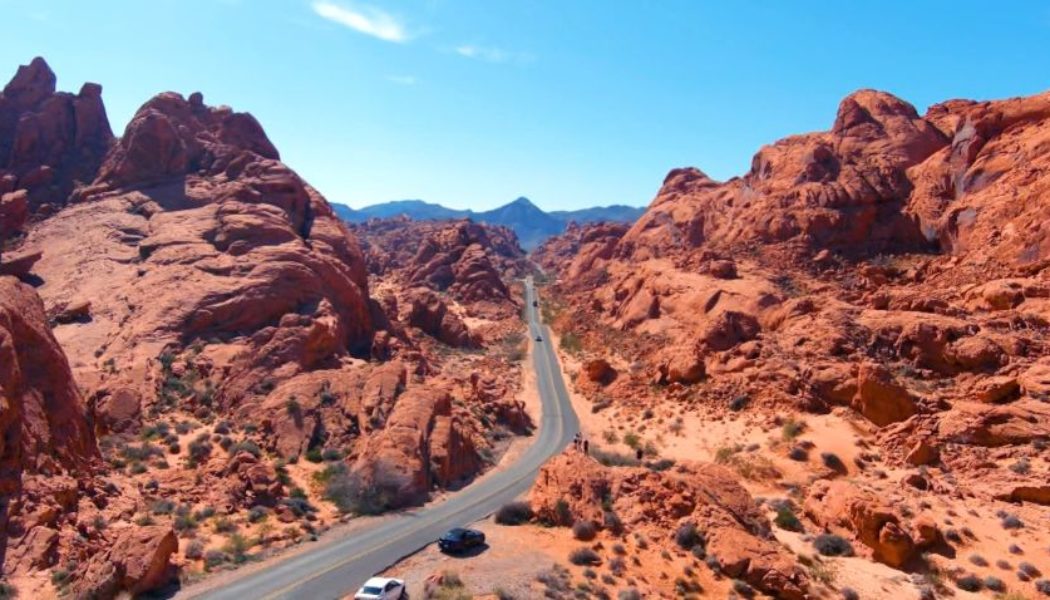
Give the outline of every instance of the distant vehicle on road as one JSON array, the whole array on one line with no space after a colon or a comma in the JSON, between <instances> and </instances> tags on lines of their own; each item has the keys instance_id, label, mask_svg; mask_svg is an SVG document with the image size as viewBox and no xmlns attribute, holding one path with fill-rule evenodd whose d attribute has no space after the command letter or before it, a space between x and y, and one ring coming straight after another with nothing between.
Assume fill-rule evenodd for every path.
<instances>
[{"instance_id":1,"label":"distant vehicle on road","mask_svg":"<svg viewBox=\"0 0 1050 600\"><path fill-rule=\"evenodd\" d=\"M454 528L447 532L439 539L438 544L441 551L446 552L462 552L477 547L482 546L485 542L485 534L478 530L462 528Z\"/></svg>"},{"instance_id":2,"label":"distant vehicle on road","mask_svg":"<svg viewBox=\"0 0 1050 600\"><path fill-rule=\"evenodd\" d=\"M533 307L538 307L538 301L536 300L535 299L532 303Z\"/></svg>"},{"instance_id":3,"label":"distant vehicle on road","mask_svg":"<svg viewBox=\"0 0 1050 600\"><path fill-rule=\"evenodd\" d=\"M374 577L366 582L354 596L354 600L400 600L405 598L405 581L392 578Z\"/></svg>"},{"instance_id":4,"label":"distant vehicle on road","mask_svg":"<svg viewBox=\"0 0 1050 600\"><path fill-rule=\"evenodd\" d=\"M536 336L535 341L538 342L542 342L543 340L541 336Z\"/></svg>"}]
</instances>

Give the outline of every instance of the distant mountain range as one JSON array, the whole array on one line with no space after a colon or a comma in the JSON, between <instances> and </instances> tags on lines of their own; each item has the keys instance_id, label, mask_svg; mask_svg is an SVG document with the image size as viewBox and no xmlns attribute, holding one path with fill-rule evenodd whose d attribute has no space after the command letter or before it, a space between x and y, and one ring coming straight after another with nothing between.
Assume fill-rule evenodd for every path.
<instances>
[{"instance_id":1,"label":"distant mountain range","mask_svg":"<svg viewBox=\"0 0 1050 600\"><path fill-rule=\"evenodd\" d=\"M522 247L529 251L550 237L562 233L570 221L581 223L604 221L633 222L644 212L644 208L621 205L589 208L571 211L559 211L545 212L526 198L522 197L490 211L457 210L419 200L402 200L383 203L357 209L335 203L331 204L339 217L351 222L363 222L373 218L389 218L404 215L416 220L432 220L468 218L478 222L506 226L515 231Z\"/></svg>"}]
</instances>

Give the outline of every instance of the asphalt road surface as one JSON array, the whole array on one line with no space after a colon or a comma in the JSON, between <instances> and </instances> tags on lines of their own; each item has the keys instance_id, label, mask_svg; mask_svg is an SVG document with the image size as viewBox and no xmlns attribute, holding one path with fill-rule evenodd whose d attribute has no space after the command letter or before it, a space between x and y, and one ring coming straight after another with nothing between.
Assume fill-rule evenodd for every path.
<instances>
[{"instance_id":1,"label":"asphalt road surface","mask_svg":"<svg viewBox=\"0 0 1050 600\"><path fill-rule=\"evenodd\" d=\"M548 458L564 449L578 430L578 420L572 408L547 328L540 322L539 309L532 305L537 296L530 277L526 282L526 310L529 334L533 341L532 360L542 404L542 420L535 440L516 462L469 485L441 501L379 521L374 525L356 529L344 537L321 540L316 547L297 553L259 569L250 569L238 577L236 573L221 586L202 585L198 594L191 588L183 590L177 597L217 600L323 600L339 598L354 593L365 580L431 543L452 527L463 526L486 517L527 490L531 485L540 467Z\"/></svg>"}]
</instances>

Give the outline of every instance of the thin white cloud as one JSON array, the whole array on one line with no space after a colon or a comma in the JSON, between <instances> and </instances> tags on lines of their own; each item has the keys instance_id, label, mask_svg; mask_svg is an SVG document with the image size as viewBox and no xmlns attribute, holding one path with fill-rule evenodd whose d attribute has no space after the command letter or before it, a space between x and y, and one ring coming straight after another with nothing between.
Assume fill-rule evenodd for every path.
<instances>
[{"instance_id":1,"label":"thin white cloud","mask_svg":"<svg viewBox=\"0 0 1050 600\"><path fill-rule=\"evenodd\" d=\"M409 75L388 75L386 78L389 82L397 84L406 86L415 85L417 81L416 77Z\"/></svg>"},{"instance_id":2,"label":"thin white cloud","mask_svg":"<svg viewBox=\"0 0 1050 600\"><path fill-rule=\"evenodd\" d=\"M367 35L389 42L402 43L409 41L411 37L404 24L394 16L380 9L366 5L345 6L328 0L316 0L312 5L314 12L325 19Z\"/></svg>"},{"instance_id":3,"label":"thin white cloud","mask_svg":"<svg viewBox=\"0 0 1050 600\"><path fill-rule=\"evenodd\" d=\"M493 63L505 63L509 62L524 63L531 62L533 58L532 54L517 52L511 52L495 47L489 47L465 44L455 48L454 51L461 56L472 59Z\"/></svg>"}]
</instances>

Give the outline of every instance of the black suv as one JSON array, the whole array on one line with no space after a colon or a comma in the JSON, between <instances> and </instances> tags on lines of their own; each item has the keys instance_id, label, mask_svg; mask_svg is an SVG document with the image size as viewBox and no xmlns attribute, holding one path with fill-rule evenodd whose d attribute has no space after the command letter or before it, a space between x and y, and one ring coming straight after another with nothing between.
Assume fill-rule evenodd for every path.
<instances>
[{"instance_id":1,"label":"black suv","mask_svg":"<svg viewBox=\"0 0 1050 600\"><path fill-rule=\"evenodd\" d=\"M460 552L484 545L485 541L485 535L483 532L471 529L459 528L454 528L449 531L438 540L438 545L441 551L446 552Z\"/></svg>"}]
</instances>

